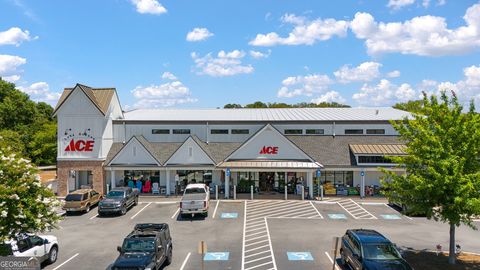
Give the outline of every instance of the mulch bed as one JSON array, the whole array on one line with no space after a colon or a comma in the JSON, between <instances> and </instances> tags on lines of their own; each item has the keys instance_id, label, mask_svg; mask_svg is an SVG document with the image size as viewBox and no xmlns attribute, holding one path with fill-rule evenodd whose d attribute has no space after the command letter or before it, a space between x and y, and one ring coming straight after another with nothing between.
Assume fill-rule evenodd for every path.
<instances>
[{"instance_id":1,"label":"mulch bed","mask_svg":"<svg viewBox=\"0 0 480 270\"><path fill-rule=\"evenodd\" d=\"M408 250L404 252L403 256L415 270L480 270L480 255L475 255L462 253L457 256L457 263L453 265L448 264L448 253L439 253L438 256L435 252L427 251L416 251Z\"/></svg>"}]
</instances>

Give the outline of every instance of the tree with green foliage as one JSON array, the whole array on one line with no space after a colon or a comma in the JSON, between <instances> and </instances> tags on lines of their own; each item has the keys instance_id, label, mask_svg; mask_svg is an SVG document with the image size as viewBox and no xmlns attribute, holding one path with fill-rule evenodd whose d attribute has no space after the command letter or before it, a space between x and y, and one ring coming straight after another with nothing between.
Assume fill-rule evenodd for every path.
<instances>
[{"instance_id":1,"label":"tree with green foliage","mask_svg":"<svg viewBox=\"0 0 480 270\"><path fill-rule=\"evenodd\" d=\"M223 106L225 107L223 108L228 109L232 109L232 108L234 109L239 108L243 108L242 105L233 103L231 105L230 103Z\"/></svg>"},{"instance_id":2,"label":"tree with green foliage","mask_svg":"<svg viewBox=\"0 0 480 270\"><path fill-rule=\"evenodd\" d=\"M393 127L399 132L401 140L406 144L406 156L391 157L393 161L406 170L406 174L398 175L394 172L383 170L386 175L383 181L386 190L386 195L389 199L396 200L407 206L412 213L425 213L427 218L448 223L450 228L449 264L454 264L456 259L455 254L455 229L462 224L475 228L472 218L480 213L480 116L476 114L473 100L468 111L464 111L455 94L450 99L444 91L439 99L435 96L428 97L424 93L422 114L413 114L413 118L392 122Z\"/></svg>"},{"instance_id":3,"label":"tree with green foliage","mask_svg":"<svg viewBox=\"0 0 480 270\"><path fill-rule=\"evenodd\" d=\"M245 108L268 108L268 105L260 101L258 101L254 102L255 103L245 105Z\"/></svg>"},{"instance_id":4,"label":"tree with green foliage","mask_svg":"<svg viewBox=\"0 0 480 270\"><path fill-rule=\"evenodd\" d=\"M56 228L56 225L60 218L56 213L56 207L60 206L59 202L52 191L48 188L42 185L36 171L35 167L31 164L29 160L22 158L17 155L8 147L4 147L7 143L4 138L0 138L1 145L0 152L0 242L13 238L21 233L36 233Z\"/></svg>"},{"instance_id":5,"label":"tree with green foliage","mask_svg":"<svg viewBox=\"0 0 480 270\"><path fill-rule=\"evenodd\" d=\"M56 160L56 153L57 149L56 142L56 119L52 118L53 109L49 104L42 102L37 103L31 100L28 95L15 88L15 84L4 81L0 79L0 134L11 143L11 150L16 152L16 154L27 158L37 165L47 165L54 164Z\"/></svg>"},{"instance_id":6,"label":"tree with green foliage","mask_svg":"<svg viewBox=\"0 0 480 270\"><path fill-rule=\"evenodd\" d=\"M413 113L423 113L424 105L423 100L413 100L415 101L410 101L403 103L398 103L393 106L392 107L396 109L402 110Z\"/></svg>"}]
</instances>

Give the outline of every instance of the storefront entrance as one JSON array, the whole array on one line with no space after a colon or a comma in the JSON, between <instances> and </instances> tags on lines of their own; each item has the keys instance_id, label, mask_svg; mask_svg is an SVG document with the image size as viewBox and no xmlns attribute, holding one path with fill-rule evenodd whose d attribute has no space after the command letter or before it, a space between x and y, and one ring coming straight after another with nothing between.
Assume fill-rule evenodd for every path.
<instances>
[{"instance_id":1,"label":"storefront entrance","mask_svg":"<svg viewBox=\"0 0 480 270\"><path fill-rule=\"evenodd\" d=\"M275 192L275 185L274 187L275 181L275 173L273 172L260 172L259 175L259 191L262 192L270 193L271 192Z\"/></svg>"}]
</instances>

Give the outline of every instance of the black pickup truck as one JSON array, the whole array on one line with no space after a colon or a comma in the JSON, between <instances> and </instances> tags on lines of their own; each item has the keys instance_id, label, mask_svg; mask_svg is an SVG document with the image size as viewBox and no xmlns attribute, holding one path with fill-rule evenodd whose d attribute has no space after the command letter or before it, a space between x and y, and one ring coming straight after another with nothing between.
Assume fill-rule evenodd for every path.
<instances>
[{"instance_id":1,"label":"black pickup truck","mask_svg":"<svg viewBox=\"0 0 480 270\"><path fill-rule=\"evenodd\" d=\"M138 191L129 187L121 187L112 189L99 203L98 206L98 215L100 216L111 213L119 213L124 216L129 208L138 204Z\"/></svg>"},{"instance_id":2,"label":"black pickup truck","mask_svg":"<svg viewBox=\"0 0 480 270\"><path fill-rule=\"evenodd\" d=\"M164 265L169 265L172 261L172 251L173 247L168 224L162 223L145 223L141 224L137 224L134 229L124 240L122 246L116 247L120 254L111 267L112 270L137 269L141 269L150 270L159 269Z\"/></svg>"}]
</instances>

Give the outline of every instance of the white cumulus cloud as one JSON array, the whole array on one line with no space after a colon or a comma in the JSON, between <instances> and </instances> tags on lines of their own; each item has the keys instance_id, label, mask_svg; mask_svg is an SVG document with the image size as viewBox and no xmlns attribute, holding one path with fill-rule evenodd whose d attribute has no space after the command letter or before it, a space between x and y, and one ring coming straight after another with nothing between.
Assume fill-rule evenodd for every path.
<instances>
[{"instance_id":1,"label":"white cumulus cloud","mask_svg":"<svg viewBox=\"0 0 480 270\"><path fill-rule=\"evenodd\" d=\"M210 32L207 28L195 28L187 34L186 39L188 41L192 42L201 41L205 40L214 35L214 34Z\"/></svg>"},{"instance_id":2,"label":"white cumulus cloud","mask_svg":"<svg viewBox=\"0 0 480 270\"><path fill-rule=\"evenodd\" d=\"M399 86L396 85L385 79L382 79L377 85L373 85L364 84L358 93L356 93L352 96L353 100L357 101L360 105L371 106L387 106L392 105L397 102L404 102L409 100L413 100L418 98L418 94L410 85L405 83Z\"/></svg>"},{"instance_id":3,"label":"white cumulus cloud","mask_svg":"<svg viewBox=\"0 0 480 270\"><path fill-rule=\"evenodd\" d=\"M263 52L252 50L249 51L250 56L256 59L267 58L270 56L271 52L271 50L266 51L268 52Z\"/></svg>"},{"instance_id":4,"label":"white cumulus cloud","mask_svg":"<svg viewBox=\"0 0 480 270\"><path fill-rule=\"evenodd\" d=\"M157 0L131 0L131 3L135 5L137 12L143 14L153 14L157 15L162 14L167 12L166 8L161 5Z\"/></svg>"},{"instance_id":5,"label":"white cumulus cloud","mask_svg":"<svg viewBox=\"0 0 480 270\"><path fill-rule=\"evenodd\" d=\"M334 72L336 79L341 83L359 82L361 81L365 82L370 81L378 77L379 77L380 73L379 68L383 65L376 62L364 62L358 66L353 68L348 65L344 65L338 70Z\"/></svg>"},{"instance_id":6,"label":"white cumulus cloud","mask_svg":"<svg viewBox=\"0 0 480 270\"><path fill-rule=\"evenodd\" d=\"M331 103L332 102L341 103L345 103L346 102L345 98L343 98L339 92L335 91L330 91L318 97L311 100L312 103L316 103L317 104L325 102Z\"/></svg>"},{"instance_id":7,"label":"white cumulus cloud","mask_svg":"<svg viewBox=\"0 0 480 270\"><path fill-rule=\"evenodd\" d=\"M29 95L32 100L39 102L45 102L50 104L53 105L57 102L60 97L61 93L57 92L51 92L48 83L44 82L37 82L30 85L24 86L17 86L18 89L23 92Z\"/></svg>"},{"instance_id":8,"label":"white cumulus cloud","mask_svg":"<svg viewBox=\"0 0 480 270\"><path fill-rule=\"evenodd\" d=\"M177 80L177 77L173 74L172 73L167 71L166 73L165 71L162 75L162 79L175 80Z\"/></svg>"},{"instance_id":9,"label":"white cumulus cloud","mask_svg":"<svg viewBox=\"0 0 480 270\"><path fill-rule=\"evenodd\" d=\"M22 65L26 64L26 59L18 56L8 55L0 55L0 77L6 77L10 79L11 80L17 80L20 78L18 74L22 72L21 71L17 69Z\"/></svg>"},{"instance_id":10,"label":"white cumulus cloud","mask_svg":"<svg viewBox=\"0 0 480 270\"><path fill-rule=\"evenodd\" d=\"M245 57L246 53L242 51L238 50L234 50L230 52L226 52L222 50L223 51L218 52L216 57L211 54L213 53L209 53L201 58L196 52L191 53L191 56L195 64L194 68L198 74L202 74L207 75L214 77L218 77L231 76L239 74L248 74L253 72L254 68L250 65L246 65L242 63L242 59Z\"/></svg>"},{"instance_id":11,"label":"white cumulus cloud","mask_svg":"<svg viewBox=\"0 0 480 270\"><path fill-rule=\"evenodd\" d=\"M286 37L282 37L274 31L266 34L258 34L254 39L249 42L250 45L259 46L291 45L312 45L317 42L327 40L335 36L343 37L347 34L348 22L343 20L337 20L329 18L327 19L318 19L310 21L303 17L290 14L285 14L282 18L283 23L294 25L293 30Z\"/></svg>"},{"instance_id":12,"label":"white cumulus cloud","mask_svg":"<svg viewBox=\"0 0 480 270\"><path fill-rule=\"evenodd\" d=\"M386 5L390 8L397 10L403 7L414 4L415 2L415 0L389 0L388 4Z\"/></svg>"},{"instance_id":13,"label":"white cumulus cloud","mask_svg":"<svg viewBox=\"0 0 480 270\"><path fill-rule=\"evenodd\" d=\"M397 70L395 70L387 73L387 77L391 78L395 78L400 76L401 74L401 72Z\"/></svg>"},{"instance_id":14,"label":"white cumulus cloud","mask_svg":"<svg viewBox=\"0 0 480 270\"><path fill-rule=\"evenodd\" d=\"M386 53L396 53L426 56L435 56L463 54L479 48L480 46L480 2L468 8L464 16L465 25L452 29L447 27L446 19L442 17L428 15L424 16L415 17L404 22L377 22L371 14L362 12L356 13L354 18L349 25L357 38L364 39L367 50L370 55L374 55Z\"/></svg>"},{"instance_id":15,"label":"white cumulus cloud","mask_svg":"<svg viewBox=\"0 0 480 270\"><path fill-rule=\"evenodd\" d=\"M13 27L5 31L1 32L0 33L0 45L14 45L18 47L22 42L39 38L37 37L31 37L29 31L27 30L23 30L17 27Z\"/></svg>"},{"instance_id":16,"label":"white cumulus cloud","mask_svg":"<svg viewBox=\"0 0 480 270\"><path fill-rule=\"evenodd\" d=\"M290 98L298 96L312 96L313 94L324 93L329 89L329 87L333 82L327 75L319 74L310 74L312 75L300 76L296 76L288 77L282 81L282 87L278 90L277 95L279 97Z\"/></svg>"},{"instance_id":17,"label":"white cumulus cloud","mask_svg":"<svg viewBox=\"0 0 480 270\"><path fill-rule=\"evenodd\" d=\"M177 80L170 82L158 85L152 85L144 87L142 86L138 86L133 90L131 91L136 100L135 104L132 106L135 108L153 108L166 107L189 103L193 103L199 100L191 97L191 93L188 87L181 82Z\"/></svg>"}]
</instances>

